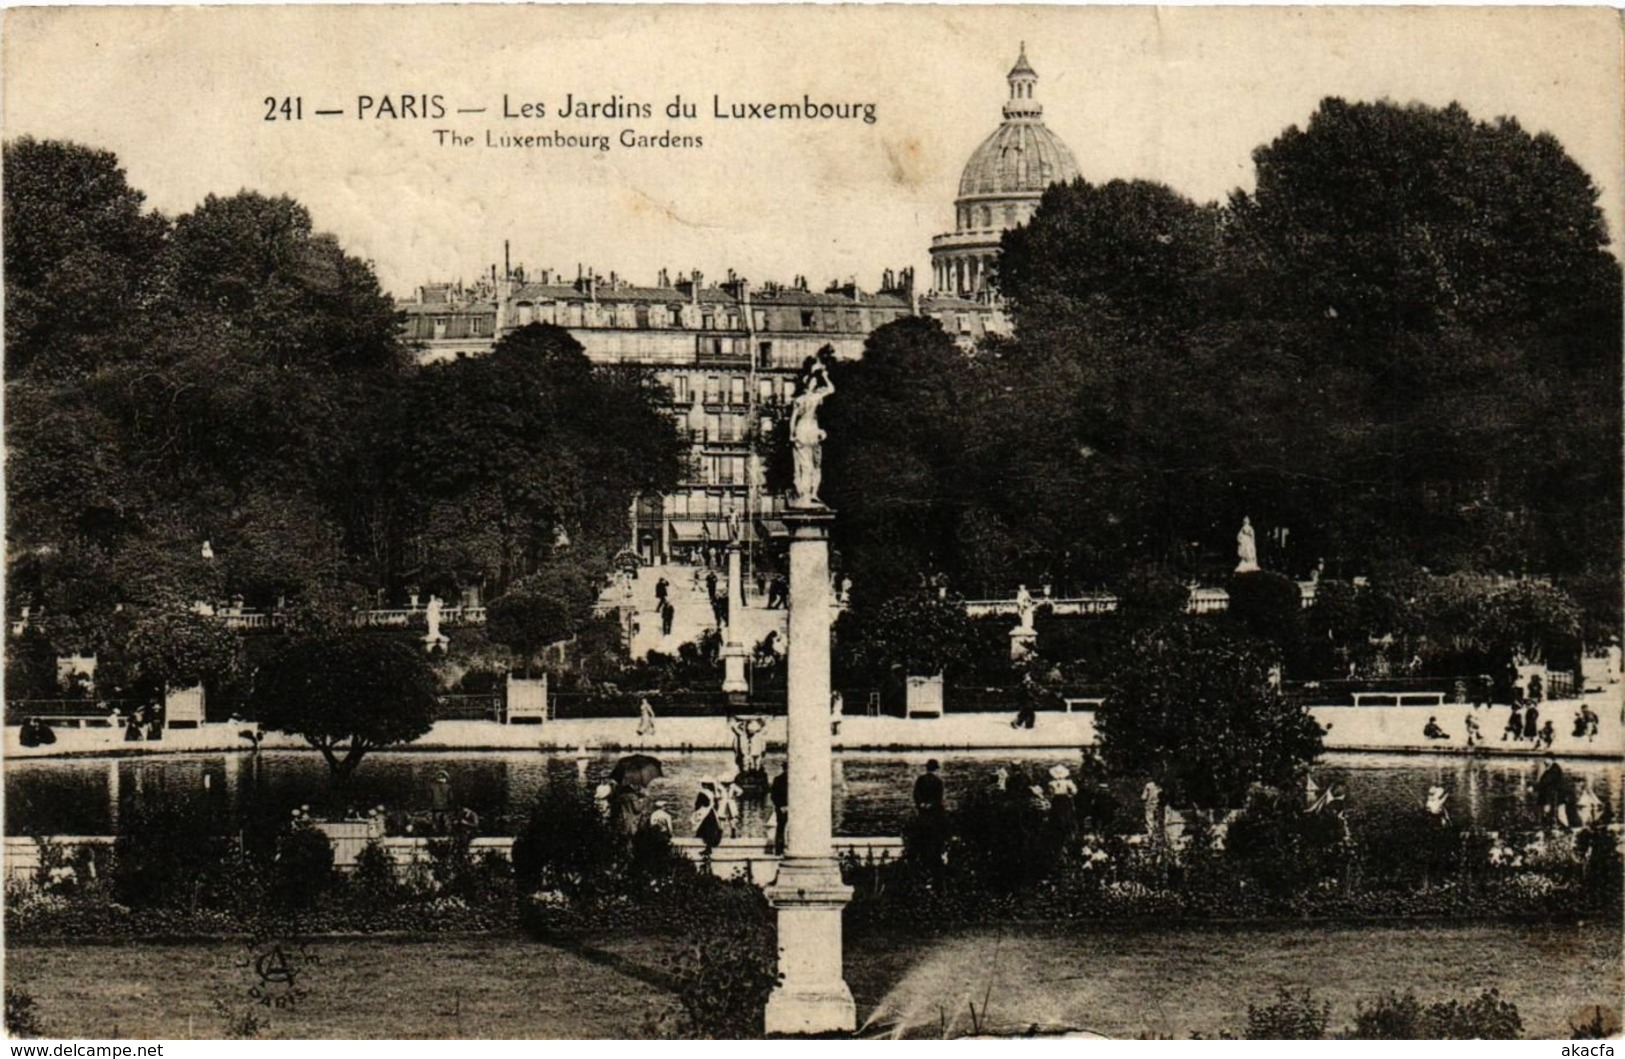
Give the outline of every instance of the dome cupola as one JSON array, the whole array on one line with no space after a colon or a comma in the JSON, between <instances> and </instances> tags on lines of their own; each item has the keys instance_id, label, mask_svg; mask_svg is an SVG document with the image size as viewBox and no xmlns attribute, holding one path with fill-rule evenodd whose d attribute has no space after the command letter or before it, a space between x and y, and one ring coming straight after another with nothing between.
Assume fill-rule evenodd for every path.
<instances>
[{"instance_id":1,"label":"dome cupola","mask_svg":"<svg viewBox=\"0 0 1625 1059\"><path fill-rule=\"evenodd\" d=\"M988 291L1002 231L1026 222L1049 185L1078 179L1081 172L1069 148L1042 123L1042 105L1034 99L1039 76L1027 59L1023 42L1017 59L1007 76L1009 97L1003 106L1003 121L974 151L964 167L957 190L955 232L934 238L932 251L937 289L971 297Z\"/></svg>"}]
</instances>

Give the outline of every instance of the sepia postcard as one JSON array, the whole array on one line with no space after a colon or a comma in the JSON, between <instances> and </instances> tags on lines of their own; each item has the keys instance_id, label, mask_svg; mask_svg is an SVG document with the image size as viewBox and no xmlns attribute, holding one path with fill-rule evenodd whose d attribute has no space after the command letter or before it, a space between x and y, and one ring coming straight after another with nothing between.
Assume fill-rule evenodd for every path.
<instances>
[{"instance_id":1,"label":"sepia postcard","mask_svg":"<svg viewBox=\"0 0 1625 1059\"><path fill-rule=\"evenodd\" d=\"M1625 235L1625 52L1619 11L1603 7L333 6L10 7L3 18L5 494L4 960L6 1036L85 1042L703 1038L1544 1039L1599 1057L1622 1032L1625 680L1622 676L1621 246Z\"/></svg>"}]
</instances>

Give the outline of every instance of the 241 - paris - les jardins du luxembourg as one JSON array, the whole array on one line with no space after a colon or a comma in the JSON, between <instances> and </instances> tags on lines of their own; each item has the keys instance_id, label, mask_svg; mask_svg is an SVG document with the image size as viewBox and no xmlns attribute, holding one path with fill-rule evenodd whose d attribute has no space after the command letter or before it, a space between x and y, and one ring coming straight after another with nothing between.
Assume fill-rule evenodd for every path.
<instances>
[{"instance_id":1,"label":"241 - paris - les jardins du luxembourg","mask_svg":"<svg viewBox=\"0 0 1625 1059\"><path fill-rule=\"evenodd\" d=\"M304 121L308 112L313 119L352 117L356 120L437 123L429 129L437 146L453 148L476 147L509 149L570 148L606 152L616 145L624 148L693 149L705 147L705 134L670 128L624 127L611 134L586 125L554 126L539 132L526 131L526 126L481 127L476 123L493 119L503 122L590 122L664 119L669 122L800 122L877 124L879 108L875 102L816 99L810 94L787 92L782 100L731 100L712 92L708 98L677 93L664 103L629 99L617 93L604 98L586 98L567 91L561 103L527 98L515 93L502 93L500 106L460 104L443 93L402 93L357 94L353 108L312 104L308 109L303 95L266 96L263 100L265 122ZM461 119L469 124L451 128L442 123Z\"/></svg>"}]
</instances>

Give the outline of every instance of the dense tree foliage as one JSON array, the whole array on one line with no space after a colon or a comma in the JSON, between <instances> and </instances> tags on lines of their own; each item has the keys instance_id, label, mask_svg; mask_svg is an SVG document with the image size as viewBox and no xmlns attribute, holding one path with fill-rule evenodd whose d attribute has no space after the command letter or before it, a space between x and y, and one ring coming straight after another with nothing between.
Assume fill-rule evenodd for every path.
<instances>
[{"instance_id":1,"label":"dense tree foliage","mask_svg":"<svg viewBox=\"0 0 1625 1059\"><path fill-rule=\"evenodd\" d=\"M575 562L559 560L511 585L505 593L490 602L487 608L487 635L492 641L508 647L528 671L534 656L544 647L572 636L591 622L597 582Z\"/></svg>"},{"instance_id":2,"label":"dense tree foliage","mask_svg":"<svg viewBox=\"0 0 1625 1059\"><path fill-rule=\"evenodd\" d=\"M1592 635L1619 622L1621 267L1609 252L1594 185L1550 135L1531 135L1509 119L1480 123L1461 109L1325 100L1304 128L1291 128L1256 152L1257 190L1204 206L1147 181L1052 186L1029 224L1005 233L999 276L1017 335L967 355L926 321L904 321L874 333L861 363L840 365L830 420L825 494L841 512L841 551L858 587L885 591L940 573L965 594L1009 596L1017 583L1124 588L1131 572L1149 562L1182 579L1222 584L1235 564L1234 534L1244 515L1254 519L1263 566L1294 578L1373 576L1395 565L1426 572L1549 577L1582 603Z\"/></svg>"},{"instance_id":3,"label":"dense tree foliage","mask_svg":"<svg viewBox=\"0 0 1625 1059\"><path fill-rule=\"evenodd\" d=\"M595 583L622 537L632 496L669 487L677 476L677 443L643 377L592 365L562 329L534 327L510 336L492 357L420 369L398 335L396 312L367 262L349 255L292 199L249 192L214 196L172 221L145 209L111 153L24 138L4 148L8 581L14 604L30 606L56 648L122 656L131 629L176 622L198 602L274 607L310 628L327 628L344 612L415 585L447 595L469 583L500 593L510 581L546 566L571 567L572 584ZM579 588L570 598L572 620L583 612Z\"/></svg>"},{"instance_id":4,"label":"dense tree foliage","mask_svg":"<svg viewBox=\"0 0 1625 1059\"><path fill-rule=\"evenodd\" d=\"M1118 774L1155 780L1177 803L1212 808L1240 805L1249 786L1259 783L1282 789L1293 787L1303 767L1319 757L1323 732L1303 707L1289 702L1269 680L1269 670L1279 656L1264 644L1217 623L1182 618L1138 631L1111 662L1109 695L1095 717L1103 760Z\"/></svg>"},{"instance_id":5,"label":"dense tree foliage","mask_svg":"<svg viewBox=\"0 0 1625 1059\"><path fill-rule=\"evenodd\" d=\"M353 633L344 633L294 642L256 671L249 700L262 726L302 737L322 754L337 781L347 780L370 750L416 739L431 730L437 698L437 682L421 650L403 641Z\"/></svg>"},{"instance_id":6,"label":"dense tree foliage","mask_svg":"<svg viewBox=\"0 0 1625 1059\"><path fill-rule=\"evenodd\" d=\"M670 488L677 479L681 449L670 421L656 408L660 399L648 377L634 370L593 365L568 331L550 324L530 324L503 338L491 355L426 366L412 381L403 409L396 477L402 495L411 498L421 548L417 561L425 576L450 573L460 584L486 581L501 585L565 558L590 565L593 578L610 568L611 557L624 543L628 504L633 496Z\"/></svg>"}]
</instances>

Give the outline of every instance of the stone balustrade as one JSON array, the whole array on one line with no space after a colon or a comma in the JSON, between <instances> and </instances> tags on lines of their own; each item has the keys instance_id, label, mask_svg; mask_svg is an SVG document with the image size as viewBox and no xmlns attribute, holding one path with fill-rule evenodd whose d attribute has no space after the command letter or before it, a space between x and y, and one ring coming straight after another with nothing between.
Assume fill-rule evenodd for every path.
<instances>
[{"instance_id":1,"label":"stone balustrade","mask_svg":"<svg viewBox=\"0 0 1625 1059\"><path fill-rule=\"evenodd\" d=\"M1096 593L1091 595L1063 597L1033 596L1034 607L1047 607L1055 616L1092 616L1115 613L1119 602L1115 595L1108 593ZM1196 614L1218 613L1228 609L1229 597L1225 589L1213 587L1192 587L1187 607L1188 612ZM1012 597L1007 599L987 599L967 600L965 606L970 617L1006 616L1019 617L1018 602ZM1312 606L1316 595L1317 585L1313 582L1298 582L1304 608Z\"/></svg>"}]
</instances>

